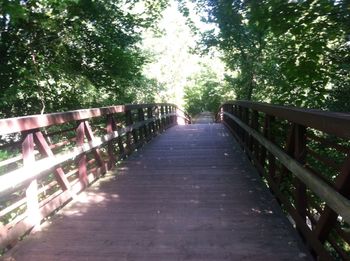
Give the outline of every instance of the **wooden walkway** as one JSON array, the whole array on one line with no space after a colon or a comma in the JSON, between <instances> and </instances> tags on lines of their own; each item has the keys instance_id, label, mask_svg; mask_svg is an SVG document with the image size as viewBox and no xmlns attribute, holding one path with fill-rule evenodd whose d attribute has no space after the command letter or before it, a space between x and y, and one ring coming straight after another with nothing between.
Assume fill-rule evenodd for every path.
<instances>
[{"instance_id":1,"label":"wooden walkway","mask_svg":"<svg viewBox=\"0 0 350 261\"><path fill-rule=\"evenodd\" d=\"M208 112L203 112L195 116L192 120L193 123L196 124L202 124L213 123L214 121L214 115L212 113Z\"/></svg>"},{"instance_id":2,"label":"wooden walkway","mask_svg":"<svg viewBox=\"0 0 350 261\"><path fill-rule=\"evenodd\" d=\"M158 137L124 162L113 175L108 175L79 196L78 200L63 209L41 231L31 235L13 248L8 254L7 260L25 261L36 260L151 260L306 260L310 259L292 226L281 212L274 198L262 183L259 177L225 127L220 124L195 124L174 127Z\"/></svg>"}]
</instances>

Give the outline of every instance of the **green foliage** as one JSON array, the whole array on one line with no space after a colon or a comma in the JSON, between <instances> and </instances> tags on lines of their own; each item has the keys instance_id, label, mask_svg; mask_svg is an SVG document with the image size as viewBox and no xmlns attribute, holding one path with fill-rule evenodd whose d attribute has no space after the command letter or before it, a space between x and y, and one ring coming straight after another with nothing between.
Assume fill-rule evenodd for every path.
<instances>
[{"instance_id":1,"label":"green foliage","mask_svg":"<svg viewBox=\"0 0 350 261\"><path fill-rule=\"evenodd\" d=\"M348 97L350 92L349 61L350 46L349 42L350 28L350 8L348 0L338 1L327 0L305 1L284 1L280 0L268 1L252 1L230 0L219 1L209 0L197 0L197 4L207 13L207 21L217 24L220 29L218 33L214 31L203 33L203 43L205 47L218 46L224 53L224 59L228 68L239 73L235 78L229 78L238 99L250 99L275 103L318 108L325 108L345 111L349 111L350 107L344 94Z\"/></svg>"},{"instance_id":2,"label":"green foliage","mask_svg":"<svg viewBox=\"0 0 350 261\"><path fill-rule=\"evenodd\" d=\"M108 105L118 103L131 102L137 97L142 100L138 93L145 81L142 71L143 66L147 60L147 56L141 52L140 45L142 31L154 25L167 3L167 0L149 1L135 0L131 1L109 0L40 0L20 1L0 0L0 83L0 117L66 110L84 107ZM138 4L143 5L144 11L139 13L133 11Z\"/></svg>"},{"instance_id":3,"label":"green foliage","mask_svg":"<svg viewBox=\"0 0 350 261\"><path fill-rule=\"evenodd\" d=\"M208 66L202 65L203 67L202 71L191 78L190 84L185 87L185 93L184 97L185 103L185 109L189 114L194 115L204 111L216 112L219 106L225 99L225 95L223 95L226 91L224 86L218 77Z\"/></svg>"}]
</instances>

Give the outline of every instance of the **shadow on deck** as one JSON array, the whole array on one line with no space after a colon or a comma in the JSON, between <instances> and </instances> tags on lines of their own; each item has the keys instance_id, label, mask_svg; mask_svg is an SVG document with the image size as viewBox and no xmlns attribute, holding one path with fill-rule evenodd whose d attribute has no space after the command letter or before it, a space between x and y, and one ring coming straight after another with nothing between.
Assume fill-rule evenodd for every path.
<instances>
[{"instance_id":1,"label":"shadow on deck","mask_svg":"<svg viewBox=\"0 0 350 261\"><path fill-rule=\"evenodd\" d=\"M310 259L297 234L280 209L276 201L265 186L245 155L225 127L221 124L195 124L172 127L120 165L115 173L107 176L93 185L79 196L78 200L61 210L42 231L31 235L12 249L8 254L16 260L165 260L302 260Z\"/></svg>"}]
</instances>

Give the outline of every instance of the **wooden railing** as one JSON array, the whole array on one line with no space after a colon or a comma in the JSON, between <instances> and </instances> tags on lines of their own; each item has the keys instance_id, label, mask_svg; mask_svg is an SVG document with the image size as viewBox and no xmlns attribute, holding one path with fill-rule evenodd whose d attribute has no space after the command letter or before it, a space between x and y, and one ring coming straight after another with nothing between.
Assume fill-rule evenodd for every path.
<instances>
[{"instance_id":1,"label":"wooden railing","mask_svg":"<svg viewBox=\"0 0 350 261\"><path fill-rule=\"evenodd\" d=\"M154 136L177 123L178 118L182 118L185 123L190 123L191 119L174 104L158 104L126 105L40 115L36 115L0 120L0 151L2 160L0 164L0 253L7 247L11 247L19 238L33 228L37 228L43 220L56 210L65 204L92 182L102 175L116 166L116 162L127 156L136 148L140 147Z\"/></svg>"},{"instance_id":2,"label":"wooden railing","mask_svg":"<svg viewBox=\"0 0 350 261\"><path fill-rule=\"evenodd\" d=\"M350 141L350 114L327 112L323 111L271 105L267 104L242 101L227 102L221 106L216 119L222 122L229 128L261 175L264 179L282 207L293 221L297 229L314 256L322 260L341 259L350 260Z\"/></svg>"}]
</instances>

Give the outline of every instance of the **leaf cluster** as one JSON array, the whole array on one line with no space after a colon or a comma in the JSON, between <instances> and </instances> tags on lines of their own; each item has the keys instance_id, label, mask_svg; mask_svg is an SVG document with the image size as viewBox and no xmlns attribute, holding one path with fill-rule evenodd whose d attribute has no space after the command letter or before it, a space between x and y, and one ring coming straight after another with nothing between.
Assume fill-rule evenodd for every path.
<instances>
[{"instance_id":1,"label":"leaf cluster","mask_svg":"<svg viewBox=\"0 0 350 261\"><path fill-rule=\"evenodd\" d=\"M135 0L129 1L115 0L0 0L0 117L12 117L12 116L104 105L128 102L132 102L145 80L142 74L142 68L149 58L141 51L140 44L142 31L153 26L167 4L167 0L149 1ZM135 12L137 4L143 8L142 12Z\"/></svg>"},{"instance_id":2,"label":"leaf cluster","mask_svg":"<svg viewBox=\"0 0 350 261\"><path fill-rule=\"evenodd\" d=\"M206 20L217 25L220 33L206 32L203 36L203 44L208 47L215 46L223 51L226 64L229 70L239 73L233 78L228 78L238 99L266 101L274 103L346 111L350 110L349 104L344 96L349 97L350 89L349 67L350 39L350 4L348 0L286 1L279 0L267 1L225 0L221 1L209 0L198 0L197 3L207 15Z\"/></svg>"}]
</instances>

